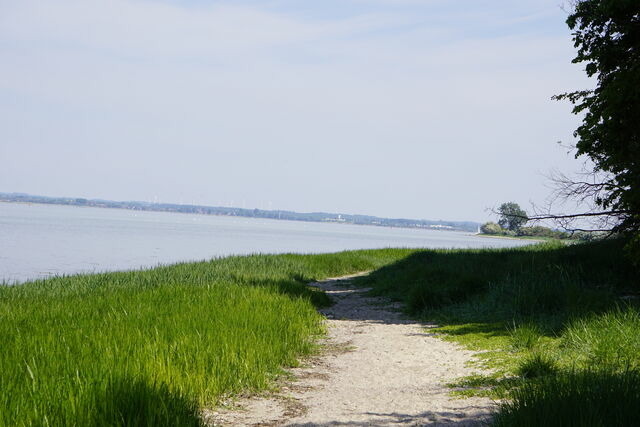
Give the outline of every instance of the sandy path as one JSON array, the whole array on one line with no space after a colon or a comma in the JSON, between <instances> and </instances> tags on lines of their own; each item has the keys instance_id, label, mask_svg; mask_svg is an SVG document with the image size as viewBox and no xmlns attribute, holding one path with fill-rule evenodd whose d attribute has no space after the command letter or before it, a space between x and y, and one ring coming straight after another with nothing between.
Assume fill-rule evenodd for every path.
<instances>
[{"instance_id":1,"label":"sandy path","mask_svg":"<svg viewBox=\"0 0 640 427\"><path fill-rule=\"evenodd\" d=\"M353 426L442 425L469 426L485 424L492 407L491 400L481 398L453 399L448 394L450 390L444 385L458 377L471 374L474 370L464 365L473 358L473 353L425 333L425 326L403 318L394 305L382 299L364 297L366 290L349 287L349 278L339 278L312 284L325 290L336 301L333 306L321 311L327 318L329 333L326 353L306 362L305 366L291 370L292 379L284 381L278 392L267 397L239 400L236 409L205 413L205 420L212 425L311 426L347 425Z\"/></svg>"}]
</instances>

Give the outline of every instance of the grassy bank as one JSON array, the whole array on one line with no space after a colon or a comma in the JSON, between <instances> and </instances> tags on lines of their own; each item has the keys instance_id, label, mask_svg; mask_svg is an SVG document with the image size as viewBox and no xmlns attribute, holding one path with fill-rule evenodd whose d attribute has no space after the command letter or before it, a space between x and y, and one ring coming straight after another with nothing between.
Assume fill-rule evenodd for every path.
<instances>
[{"instance_id":1,"label":"grassy bank","mask_svg":"<svg viewBox=\"0 0 640 427\"><path fill-rule=\"evenodd\" d=\"M624 256L622 240L566 245L551 242L517 249L449 251L419 251L358 281L363 285L372 286L375 294L388 296L403 302L411 315L442 325L437 331L446 339L457 341L470 348L484 351L480 356L483 364L493 369L493 373L465 378L452 386L458 395L486 395L505 399L496 419L496 425L630 425L635 422L640 401L640 319L637 296L640 289L640 274Z\"/></svg>"},{"instance_id":2,"label":"grassy bank","mask_svg":"<svg viewBox=\"0 0 640 427\"><path fill-rule=\"evenodd\" d=\"M377 268L407 256L412 251L391 249L320 255L263 255L224 258L206 262L181 264L144 271L84 275L44 280L0 289L0 426L81 425L199 425L199 409L216 405L223 397L243 392L254 392L268 388L283 366L295 365L297 358L314 351L314 338L323 332L321 320L314 307L327 303L326 295L303 286L307 281Z\"/></svg>"}]
</instances>

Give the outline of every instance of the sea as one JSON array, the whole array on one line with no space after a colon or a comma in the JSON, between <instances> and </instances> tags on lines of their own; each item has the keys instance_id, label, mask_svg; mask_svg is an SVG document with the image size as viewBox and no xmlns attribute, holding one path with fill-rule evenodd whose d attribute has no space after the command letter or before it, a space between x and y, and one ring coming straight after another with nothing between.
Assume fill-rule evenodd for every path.
<instances>
[{"instance_id":1,"label":"sea","mask_svg":"<svg viewBox=\"0 0 640 427\"><path fill-rule=\"evenodd\" d=\"M132 270L188 261L208 260L216 257L262 253L322 253L346 250L395 247L418 248L464 248L511 247L532 244L528 241L489 238L477 236L472 233L440 230L398 228L335 223L290 221L228 216L219 216L41 204L8 203L0 202L0 284L9 285L53 276L110 271Z\"/></svg>"}]
</instances>

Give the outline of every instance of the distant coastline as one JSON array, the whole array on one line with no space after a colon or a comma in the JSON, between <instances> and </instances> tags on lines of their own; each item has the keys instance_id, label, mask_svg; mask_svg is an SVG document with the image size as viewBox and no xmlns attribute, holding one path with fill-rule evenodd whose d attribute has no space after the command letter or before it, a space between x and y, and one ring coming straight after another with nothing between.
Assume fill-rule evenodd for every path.
<instances>
[{"instance_id":1,"label":"distant coastline","mask_svg":"<svg viewBox=\"0 0 640 427\"><path fill-rule=\"evenodd\" d=\"M170 212L209 215L249 217L312 222L330 222L363 225L457 231L476 232L481 224L469 221L440 221L397 218L384 218L366 215L329 213L323 212L301 213L292 211L251 209L200 205L144 202L140 201L115 201L99 199L91 199L67 197L53 197L34 195L23 193L6 193L0 192L0 202L21 203L33 203L78 206L123 209L145 211Z\"/></svg>"}]
</instances>

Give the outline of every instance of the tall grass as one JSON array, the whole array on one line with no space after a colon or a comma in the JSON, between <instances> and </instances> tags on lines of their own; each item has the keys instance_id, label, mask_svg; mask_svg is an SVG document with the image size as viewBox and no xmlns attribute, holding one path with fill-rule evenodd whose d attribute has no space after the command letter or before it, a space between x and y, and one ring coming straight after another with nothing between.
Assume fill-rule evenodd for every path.
<instances>
[{"instance_id":1,"label":"tall grass","mask_svg":"<svg viewBox=\"0 0 640 427\"><path fill-rule=\"evenodd\" d=\"M596 367L601 366L624 369L635 369L640 368L640 315L637 309L627 308L625 309L617 309L598 315L593 315L586 318L581 318L571 321L562 335L562 345L570 354L573 360L579 363Z\"/></svg>"},{"instance_id":2,"label":"tall grass","mask_svg":"<svg viewBox=\"0 0 640 427\"><path fill-rule=\"evenodd\" d=\"M637 291L640 287L640 276L630 263L621 258L624 243L617 241L605 241L592 244L565 245L556 241L519 248L464 250L430 250L417 252L404 259L384 267L358 281L363 285L374 287L374 294L386 295L405 302L408 313L418 316L445 316L451 313L450 317L512 322L514 318L520 319L556 313L565 314L607 309L616 297L615 292L623 290Z\"/></svg>"},{"instance_id":3,"label":"tall grass","mask_svg":"<svg viewBox=\"0 0 640 427\"><path fill-rule=\"evenodd\" d=\"M0 289L0 426L81 425L200 425L200 408L216 405L224 396L267 389L284 366L295 365L299 357L314 351L314 338L324 331L314 305L328 304L326 295L305 286L306 281L375 268L409 255L410 250L374 250L321 255L259 255L218 259L207 262L180 264L143 271L82 275L49 279Z\"/></svg>"},{"instance_id":4,"label":"tall grass","mask_svg":"<svg viewBox=\"0 0 640 427\"><path fill-rule=\"evenodd\" d=\"M573 371L547 376L525 383L522 387L515 389L510 400L501 405L501 409L494 421L494 426L507 427L515 426L584 427L616 426L623 427L638 425L638 411L640 400L640 375L638 371L614 372L599 370Z\"/></svg>"},{"instance_id":5,"label":"tall grass","mask_svg":"<svg viewBox=\"0 0 640 427\"><path fill-rule=\"evenodd\" d=\"M386 295L404 302L408 313L441 324L440 332L472 348L486 350L480 357L496 373L462 379L455 386L472 388L456 392L465 395L477 393L507 398L496 418L497 425L629 425L636 421L640 404L640 315L637 296L640 291L640 272L623 253L624 242L619 239L567 246L552 242L522 248L495 250L422 251L382 268L359 280L361 284L373 287L376 294Z\"/></svg>"}]
</instances>

